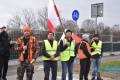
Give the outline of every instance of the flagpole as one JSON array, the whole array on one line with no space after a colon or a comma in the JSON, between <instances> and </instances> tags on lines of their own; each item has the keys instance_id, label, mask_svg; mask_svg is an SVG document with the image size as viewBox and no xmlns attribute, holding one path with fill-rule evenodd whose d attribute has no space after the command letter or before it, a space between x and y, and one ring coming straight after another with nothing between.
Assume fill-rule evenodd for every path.
<instances>
[{"instance_id":1,"label":"flagpole","mask_svg":"<svg viewBox=\"0 0 120 80\"><path fill-rule=\"evenodd\" d=\"M64 29L65 31L65 29L63 25L59 14L58 18L63 31L65 33ZM55 6L56 10L57 8L55 4L55 1L53 0L53 2Z\"/></svg>"},{"instance_id":2,"label":"flagpole","mask_svg":"<svg viewBox=\"0 0 120 80\"><path fill-rule=\"evenodd\" d=\"M59 13L55 4L55 2L56 1L52 0L54 5L54 7L56 11L57 16L59 20L61 26L64 33L65 35L65 28L62 23ZM81 38L80 38L74 34L74 36L73 36L75 40L78 41L78 40L81 41ZM76 38L77 39L75 39L75 38Z\"/></svg>"}]
</instances>

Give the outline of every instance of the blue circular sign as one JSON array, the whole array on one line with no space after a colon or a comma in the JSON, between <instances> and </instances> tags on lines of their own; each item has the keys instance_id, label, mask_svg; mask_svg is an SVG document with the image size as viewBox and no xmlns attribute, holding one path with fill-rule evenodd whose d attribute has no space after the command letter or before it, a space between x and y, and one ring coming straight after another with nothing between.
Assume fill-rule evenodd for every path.
<instances>
[{"instance_id":1,"label":"blue circular sign","mask_svg":"<svg viewBox=\"0 0 120 80\"><path fill-rule=\"evenodd\" d=\"M72 14L72 18L75 22L76 21L79 19L79 14L78 10L74 10Z\"/></svg>"}]
</instances>

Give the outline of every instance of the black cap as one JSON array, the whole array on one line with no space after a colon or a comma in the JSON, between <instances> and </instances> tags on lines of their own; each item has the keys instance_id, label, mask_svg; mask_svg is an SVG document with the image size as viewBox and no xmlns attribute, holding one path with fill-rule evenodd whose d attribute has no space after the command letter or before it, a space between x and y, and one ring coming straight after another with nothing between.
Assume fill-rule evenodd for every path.
<instances>
[{"instance_id":1,"label":"black cap","mask_svg":"<svg viewBox=\"0 0 120 80\"><path fill-rule=\"evenodd\" d=\"M69 32L71 32L72 35L72 31L71 30L67 30L66 33Z\"/></svg>"},{"instance_id":2,"label":"black cap","mask_svg":"<svg viewBox=\"0 0 120 80\"><path fill-rule=\"evenodd\" d=\"M0 29L2 30L7 27L4 26Z\"/></svg>"},{"instance_id":3,"label":"black cap","mask_svg":"<svg viewBox=\"0 0 120 80\"><path fill-rule=\"evenodd\" d=\"M99 37L99 35L98 34L94 34L93 38L94 37Z\"/></svg>"}]
</instances>

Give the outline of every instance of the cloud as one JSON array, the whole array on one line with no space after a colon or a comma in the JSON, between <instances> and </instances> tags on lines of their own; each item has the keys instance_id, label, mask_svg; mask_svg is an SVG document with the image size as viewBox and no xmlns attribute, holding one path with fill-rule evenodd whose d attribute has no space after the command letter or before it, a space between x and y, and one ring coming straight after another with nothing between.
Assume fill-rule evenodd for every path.
<instances>
[{"instance_id":1,"label":"cloud","mask_svg":"<svg viewBox=\"0 0 120 80\"><path fill-rule=\"evenodd\" d=\"M79 11L80 12L80 16L78 21L77 22L80 27L81 25L81 23L86 19L91 18L91 4L98 3L99 3L103 2L104 4L104 16L100 18L98 18L98 22L102 22L101 21L110 26L114 25L115 24L119 24L120 18L120 10L119 6L120 8L119 2L120 4L120 0L88 0L90 1L86 0L55 0L56 6L57 4L58 9L60 12L61 17L65 18L66 19L72 19L72 13L74 9L75 11L75 9ZM13 16L10 16L17 11L18 11L24 8L36 10L41 9L43 7L48 6L48 1L50 0L1 0L0 5L0 26L2 25L6 25L8 20L10 20L8 19Z\"/></svg>"}]
</instances>

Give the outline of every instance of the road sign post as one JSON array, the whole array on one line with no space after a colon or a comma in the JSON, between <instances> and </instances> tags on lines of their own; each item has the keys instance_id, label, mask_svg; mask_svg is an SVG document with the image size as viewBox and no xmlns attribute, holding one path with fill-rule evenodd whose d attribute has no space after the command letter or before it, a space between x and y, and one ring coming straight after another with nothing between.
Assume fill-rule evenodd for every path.
<instances>
[{"instance_id":1,"label":"road sign post","mask_svg":"<svg viewBox=\"0 0 120 80\"><path fill-rule=\"evenodd\" d=\"M97 34L97 17L103 17L103 3L98 3L96 4L92 4L91 7L91 17L94 18L95 18L96 22L95 23L96 29L95 30L95 34Z\"/></svg>"}]
</instances>

